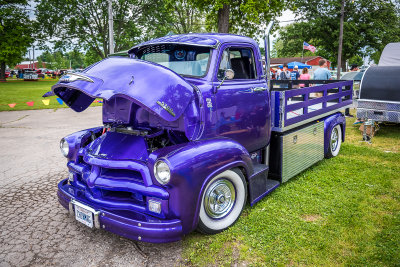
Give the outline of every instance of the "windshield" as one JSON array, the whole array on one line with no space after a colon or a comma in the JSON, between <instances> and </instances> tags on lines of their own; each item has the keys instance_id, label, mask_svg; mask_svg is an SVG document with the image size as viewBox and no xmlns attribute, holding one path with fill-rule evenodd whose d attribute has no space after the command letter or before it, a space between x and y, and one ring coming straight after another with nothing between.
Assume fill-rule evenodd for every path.
<instances>
[{"instance_id":1,"label":"windshield","mask_svg":"<svg viewBox=\"0 0 400 267\"><path fill-rule=\"evenodd\" d=\"M210 48L208 47L193 46L189 45L165 44L158 44L145 47L135 55L140 59L156 63L166 67L183 76L188 76L201 77L205 76L208 68L208 64L210 56Z\"/></svg>"}]
</instances>

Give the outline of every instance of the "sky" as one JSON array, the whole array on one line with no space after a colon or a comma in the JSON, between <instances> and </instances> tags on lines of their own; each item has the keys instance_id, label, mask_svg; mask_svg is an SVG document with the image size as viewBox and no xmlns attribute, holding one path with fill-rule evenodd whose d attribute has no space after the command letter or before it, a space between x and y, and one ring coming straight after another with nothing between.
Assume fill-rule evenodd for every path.
<instances>
[{"instance_id":1,"label":"sky","mask_svg":"<svg viewBox=\"0 0 400 267\"><path fill-rule=\"evenodd\" d=\"M295 18L295 14L290 10L285 10L280 17L277 18L278 21L280 26L283 27L291 23L293 23L293 21ZM274 50L273 49L273 41L274 41L279 37L279 33L277 31L270 35L270 51ZM264 42L263 37L258 40L260 47L264 47Z\"/></svg>"},{"instance_id":2,"label":"sky","mask_svg":"<svg viewBox=\"0 0 400 267\"><path fill-rule=\"evenodd\" d=\"M295 14L290 10L285 10L283 13L277 20L281 22L278 24L282 27L283 27L291 23L293 23L293 21L295 18ZM277 34L276 32L274 37L273 34L270 38L271 42L272 42L278 38L279 36L278 32Z\"/></svg>"}]
</instances>

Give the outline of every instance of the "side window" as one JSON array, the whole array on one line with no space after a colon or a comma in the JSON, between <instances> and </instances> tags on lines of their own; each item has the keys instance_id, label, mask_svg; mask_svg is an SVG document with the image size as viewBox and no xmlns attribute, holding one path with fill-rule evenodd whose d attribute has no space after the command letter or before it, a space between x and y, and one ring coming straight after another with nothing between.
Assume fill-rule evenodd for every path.
<instances>
[{"instance_id":1,"label":"side window","mask_svg":"<svg viewBox=\"0 0 400 267\"><path fill-rule=\"evenodd\" d=\"M228 69L232 69L235 74L233 79L256 79L256 73L255 62L253 53L252 49L248 48L239 48L233 47L227 49L223 52L218 71L218 79L223 79L225 70Z\"/></svg>"},{"instance_id":2,"label":"side window","mask_svg":"<svg viewBox=\"0 0 400 267\"><path fill-rule=\"evenodd\" d=\"M207 67L210 55L209 51L208 53L198 53L196 56L196 61L200 63L202 73L205 73L207 71Z\"/></svg>"}]
</instances>

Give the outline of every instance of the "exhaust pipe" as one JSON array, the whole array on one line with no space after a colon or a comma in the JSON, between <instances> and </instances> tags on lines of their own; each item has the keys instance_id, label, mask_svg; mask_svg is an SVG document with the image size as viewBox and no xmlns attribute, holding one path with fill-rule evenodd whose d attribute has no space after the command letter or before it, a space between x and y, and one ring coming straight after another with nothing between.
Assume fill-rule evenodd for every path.
<instances>
[{"instance_id":1,"label":"exhaust pipe","mask_svg":"<svg viewBox=\"0 0 400 267\"><path fill-rule=\"evenodd\" d=\"M270 53L269 36L270 32L274 24L274 21L270 21L267 27L265 34L264 44L265 48L265 70L267 79L268 89L270 89Z\"/></svg>"}]
</instances>

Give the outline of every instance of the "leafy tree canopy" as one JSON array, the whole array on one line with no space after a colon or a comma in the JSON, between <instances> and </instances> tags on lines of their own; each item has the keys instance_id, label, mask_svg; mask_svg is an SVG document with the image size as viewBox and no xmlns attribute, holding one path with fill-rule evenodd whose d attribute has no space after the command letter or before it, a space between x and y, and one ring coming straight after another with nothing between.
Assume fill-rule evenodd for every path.
<instances>
[{"instance_id":1,"label":"leafy tree canopy","mask_svg":"<svg viewBox=\"0 0 400 267\"><path fill-rule=\"evenodd\" d=\"M215 32L218 31L218 23L222 16L228 16L228 31L222 31L231 33L240 34L251 37L256 38L264 35L264 31L265 27L272 19L280 16L283 10L290 6L287 1L273 0L267 1L263 0L192 0L195 5L206 12L207 12L206 21L206 27L207 31ZM224 8L228 8L228 14L221 14L220 10Z\"/></svg>"},{"instance_id":2,"label":"leafy tree canopy","mask_svg":"<svg viewBox=\"0 0 400 267\"><path fill-rule=\"evenodd\" d=\"M172 32L176 34L195 32L205 32L205 12L196 7L193 1L187 0L164 0L165 9L170 16L167 21L168 22Z\"/></svg>"},{"instance_id":3,"label":"leafy tree canopy","mask_svg":"<svg viewBox=\"0 0 400 267\"><path fill-rule=\"evenodd\" d=\"M101 58L106 57L109 53L109 41L108 34L109 30L108 17L108 1L98 0L36 0L38 4L36 12L37 20L41 23L44 36L50 36L52 42L56 44L60 47L68 48L77 47L87 50L93 51ZM115 51L125 50L129 48L134 44L144 39L168 33L168 30L165 21L169 19L170 14L166 11L165 4L160 0L112 0L113 11Z\"/></svg>"},{"instance_id":4,"label":"leafy tree canopy","mask_svg":"<svg viewBox=\"0 0 400 267\"><path fill-rule=\"evenodd\" d=\"M343 62L358 55L362 57L369 56L374 59L379 58L381 52L387 43L400 41L400 20L398 12L398 3L391 0L377 0L373 1L367 0L345 0L345 9L343 43L342 62ZM293 0L295 7L294 11L300 21L280 29L280 36L277 41L283 43L282 47L277 47L276 55L280 56L291 56L298 55L302 48L303 40L317 47L317 53L335 63L337 62L340 16L341 0Z\"/></svg>"},{"instance_id":5,"label":"leafy tree canopy","mask_svg":"<svg viewBox=\"0 0 400 267\"><path fill-rule=\"evenodd\" d=\"M17 0L12 1L0 1L0 80L5 80L5 71L6 65L15 65L21 61L26 53L29 46L33 43L33 39L31 36L33 29L32 25L29 19L28 13L26 12L24 7L27 5L27 1Z\"/></svg>"},{"instance_id":6,"label":"leafy tree canopy","mask_svg":"<svg viewBox=\"0 0 400 267\"><path fill-rule=\"evenodd\" d=\"M62 52L61 50L57 50L53 52L45 51L37 58L39 62L46 62L46 68L51 69L69 69L70 67L73 69L84 68L102 59L99 56L95 51L91 50L87 51L86 54L76 49L68 52Z\"/></svg>"}]
</instances>

